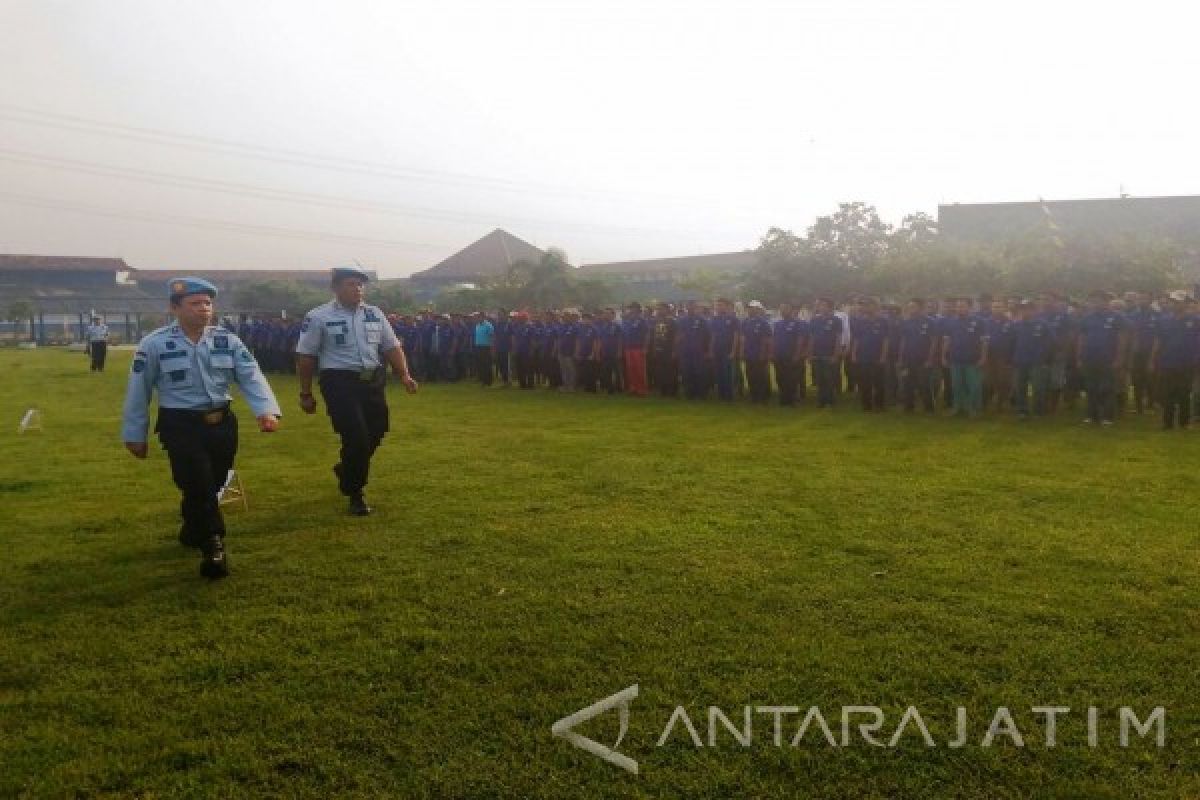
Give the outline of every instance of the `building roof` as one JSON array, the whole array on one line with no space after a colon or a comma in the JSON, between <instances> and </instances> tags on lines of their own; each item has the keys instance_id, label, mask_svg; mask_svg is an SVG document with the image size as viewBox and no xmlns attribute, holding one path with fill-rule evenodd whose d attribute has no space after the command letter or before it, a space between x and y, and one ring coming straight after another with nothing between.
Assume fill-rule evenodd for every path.
<instances>
[{"instance_id":1,"label":"building roof","mask_svg":"<svg viewBox=\"0 0 1200 800\"><path fill-rule=\"evenodd\" d=\"M417 281L464 280L481 277L504 276L512 265L520 261L537 262L545 255L544 251L501 229L496 229L430 268L413 274L410 278Z\"/></svg>"},{"instance_id":2,"label":"building roof","mask_svg":"<svg viewBox=\"0 0 1200 800\"><path fill-rule=\"evenodd\" d=\"M666 274L682 272L691 273L703 270L718 273L744 273L754 268L758 262L758 256L753 250L736 252L618 262L585 264L580 267L580 276Z\"/></svg>"},{"instance_id":3,"label":"building roof","mask_svg":"<svg viewBox=\"0 0 1200 800\"><path fill-rule=\"evenodd\" d=\"M132 271L130 267L120 258L75 257L0 254L0 271L82 272L95 273L114 273Z\"/></svg>"},{"instance_id":4,"label":"building roof","mask_svg":"<svg viewBox=\"0 0 1200 800\"><path fill-rule=\"evenodd\" d=\"M327 269L303 270L231 270L221 269L199 270L146 270L138 269L133 272L133 278L141 283L165 282L178 276L193 274L211 281L219 287L235 283L277 281L293 281L312 284L329 284L332 273ZM377 274L371 270L366 270L373 280L377 280Z\"/></svg>"},{"instance_id":5,"label":"building roof","mask_svg":"<svg viewBox=\"0 0 1200 800\"><path fill-rule=\"evenodd\" d=\"M1018 202L938 205L938 231L950 238L989 242L1001 242L1049 227L1065 234L1109 234L1138 233L1164 236L1180 242L1200 242L1200 196L1168 196L1164 197L1127 197Z\"/></svg>"}]
</instances>

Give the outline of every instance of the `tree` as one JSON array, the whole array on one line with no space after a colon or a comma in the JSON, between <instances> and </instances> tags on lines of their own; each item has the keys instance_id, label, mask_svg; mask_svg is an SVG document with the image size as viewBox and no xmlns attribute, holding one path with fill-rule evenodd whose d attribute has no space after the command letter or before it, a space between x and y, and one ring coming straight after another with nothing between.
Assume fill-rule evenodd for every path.
<instances>
[{"instance_id":1,"label":"tree","mask_svg":"<svg viewBox=\"0 0 1200 800\"><path fill-rule=\"evenodd\" d=\"M310 309L328 300L328 292L294 281L269 280L241 284L232 291L229 311L265 312L274 313L286 312L289 316L296 317L302 316Z\"/></svg>"},{"instance_id":2,"label":"tree","mask_svg":"<svg viewBox=\"0 0 1200 800\"><path fill-rule=\"evenodd\" d=\"M36 310L32 302L26 299L20 299L11 303L7 310L7 319L14 323L14 327L18 327L22 322L27 321L30 323L29 332L29 340L34 341L34 317ZM18 333L20 335L19 331L13 331Z\"/></svg>"},{"instance_id":3,"label":"tree","mask_svg":"<svg viewBox=\"0 0 1200 800\"><path fill-rule=\"evenodd\" d=\"M389 313L393 312L402 313L413 311L416 307L416 298L407 286L406 281L382 281L368 288L368 301Z\"/></svg>"},{"instance_id":4,"label":"tree","mask_svg":"<svg viewBox=\"0 0 1200 800\"><path fill-rule=\"evenodd\" d=\"M845 269L854 270L870 269L888 252L890 226L882 222L875 207L862 202L840 203L838 211L829 216L818 217L815 223L808 229L807 240L814 252L831 254Z\"/></svg>"},{"instance_id":5,"label":"tree","mask_svg":"<svg viewBox=\"0 0 1200 800\"><path fill-rule=\"evenodd\" d=\"M938 241L939 231L937 219L924 212L915 212L904 217L899 228L892 233L892 248L898 247L922 247L934 244Z\"/></svg>"}]
</instances>

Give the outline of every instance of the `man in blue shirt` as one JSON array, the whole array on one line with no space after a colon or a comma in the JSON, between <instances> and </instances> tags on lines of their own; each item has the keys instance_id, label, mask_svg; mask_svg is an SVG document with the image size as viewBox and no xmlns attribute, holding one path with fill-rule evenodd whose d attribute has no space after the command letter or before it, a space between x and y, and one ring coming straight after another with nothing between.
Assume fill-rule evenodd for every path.
<instances>
[{"instance_id":1,"label":"man in blue shirt","mask_svg":"<svg viewBox=\"0 0 1200 800\"><path fill-rule=\"evenodd\" d=\"M578 311L574 309L566 309L562 315L563 321L556 327L556 336L555 349L557 356L561 381L560 392L571 393L576 391L578 385L577 362L576 358L580 328Z\"/></svg>"},{"instance_id":2,"label":"man in blue shirt","mask_svg":"<svg viewBox=\"0 0 1200 800\"><path fill-rule=\"evenodd\" d=\"M229 574L224 544L226 530L218 498L233 465L238 445L237 420L230 408L229 384L236 382L252 409L262 432L275 432L281 413L278 402L248 347L228 329L211 325L217 288L203 279L188 277L168 281L168 300L177 322L153 332L140 341L131 365L123 410L122 436L126 449L136 458L145 459L148 453L149 404L156 390L158 394L158 417L155 431L168 456L174 482L182 493L180 543L202 549L201 575L214 580Z\"/></svg>"},{"instance_id":3,"label":"man in blue shirt","mask_svg":"<svg viewBox=\"0 0 1200 800\"><path fill-rule=\"evenodd\" d=\"M495 349L495 325L480 312L472 312L471 319L475 372L482 388L490 387L493 382L493 361Z\"/></svg>"},{"instance_id":4,"label":"man in blue shirt","mask_svg":"<svg viewBox=\"0 0 1200 800\"><path fill-rule=\"evenodd\" d=\"M311 390L315 374L333 429L341 439L340 460L333 467L341 493L349 499L349 514L363 516L372 513L362 494L368 481L370 460L390 428L390 417L386 400L387 366L391 366L410 393L417 392L417 384L411 375L402 349L382 310L364 302L364 288L369 275L354 266L333 269L331 286L334 296L330 302L310 310L305 317L295 355L300 387L300 407L307 414L316 413L317 403Z\"/></svg>"},{"instance_id":5,"label":"man in blue shirt","mask_svg":"<svg viewBox=\"0 0 1200 800\"><path fill-rule=\"evenodd\" d=\"M678 325L669 303L659 302L652 320L649 335L649 364L648 377L663 397L675 397L678 392L678 379L677 360L678 352L677 337Z\"/></svg>"},{"instance_id":6,"label":"man in blue shirt","mask_svg":"<svg viewBox=\"0 0 1200 800\"><path fill-rule=\"evenodd\" d=\"M605 308L597 325L597 334L599 339L598 362L600 385L609 395L620 393L622 388L620 361L620 352L621 328L616 321L616 312L614 308Z\"/></svg>"},{"instance_id":7,"label":"man in blue shirt","mask_svg":"<svg viewBox=\"0 0 1200 800\"><path fill-rule=\"evenodd\" d=\"M1109 309L1109 293L1097 290L1089 295L1090 311L1079 320L1074 360L1083 379L1087 395L1088 416L1083 420L1085 424L1098 423L1104 427L1114 423L1116 400L1115 395L1116 373L1124 358L1127 347L1126 321L1122 314Z\"/></svg>"},{"instance_id":8,"label":"man in blue shirt","mask_svg":"<svg viewBox=\"0 0 1200 800\"><path fill-rule=\"evenodd\" d=\"M707 359L710 350L711 334L707 320L700 313L698 305L694 300L687 304L685 315L680 319L678 325L680 370L686 398L690 400L704 399L708 390L708 378Z\"/></svg>"},{"instance_id":9,"label":"man in blue shirt","mask_svg":"<svg viewBox=\"0 0 1200 800\"><path fill-rule=\"evenodd\" d=\"M496 316L494 324L494 352L495 368L504 388L509 388L511 384L510 375L511 329L512 325L515 320L516 312L510 312L505 309L500 309Z\"/></svg>"},{"instance_id":10,"label":"man in blue shirt","mask_svg":"<svg viewBox=\"0 0 1200 800\"><path fill-rule=\"evenodd\" d=\"M1019 420L1027 420L1030 415L1030 395L1032 391L1032 413L1042 417L1047 411L1047 393L1049 384L1050 364L1054 346L1054 332L1050 322L1038 312L1037 306L1033 302L1025 301L1018 306L1019 319L1012 326L1012 361L1015 409Z\"/></svg>"},{"instance_id":11,"label":"man in blue shirt","mask_svg":"<svg viewBox=\"0 0 1200 800\"><path fill-rule=\"evenodd\" d=\"M986 321L971 313L972 301L968 298L959 298L956 316L946 321L943 328L943 341L942 360L944 365L950 369L953 387L954 410L950 414L976 418L982 413L982 371L988 360L988 338Z\"/></svg>"},{"instance_id":12,"label":"man in blue shirt","mask_svg":"<svg viewBox=\"0 0 1200 800\"><path fill-rule=\"evenodd\" d=\"M510 327L511 347L519 389L529 390L534 388L534 357L536 330L531 324L528 313L523 311L517 312Z\"/></svg>"},{"instance_id":13,"label":"man in blue shirt","mask_svg":"<svg viewBox=\"0 0 1200 800\"><path fill-rule=\"evenodd\" d=\"M560 316L553 311L545 311L543 323L540 327L540 333L538 343L542 371L546 379L548 389L559 389L562 385L561 371L557 355L559 330L561 326Z\"/></svg>"},{"instance_id":14,"label":"man in blue shirt","mask_svg":"<svg viewBox=\"0 0 1200 800\"><path fill-rule=\"evenodd\" d=\"M592 312L584 312L580 323L576 347L576 358L578 386L586 392L591 393L597 393L598 367L597 351L599 340L595 316Z\"/></svg>"},{"instance_id":15,"label":"man in blue shirt","mask_svg":"<svg viewBox=\"0 0 1200 800\"><path fill-rule=\"evenodd\" d=\"M901 382L901 395L903 406L907 412L914 412L916 396L920 396L923 410L928 414L934 412L934 405L931 378L930 374L934 363L937 340L934 321L925 312L924 299L914 298L907 303L904 318L901 322L897 359Z\"/></svg>"},{"instance_id":16,"label":"man in blue shirt","mask_svg":"<svg viewBox=\"0 0 1200 800\"><path fill-rule=\"evenodd\" d=\"M1150 357L1157 335L1157 327L1162 315L1153 308L1151 294L1139 291L1136 295L1136 306L1129 314L1131 330L1131 372L1130 377L1133 388L1135 414L1140 414L1154 405L1155 401L1154 383Z\"/></svg>"},{"instance_id":17,"label":"man in blue shirt","mask_svg":"<svg viewBox=\"0 0 1200 800\"><path fill-rule=\"evenodd\" d=\"M752 403L767 404L770 398L770 371L769 367L772 355L772 329L764 305L759 301L753 300L747 306L749 316L742 325L741 348L740 356L745 364L749 398Z\"/></svg>"},{"instance_id":18,"label":"man in blue shirt","mask_svg":"<svg viewBox=\"0 0 1200 800\"><path fill-rule=\"evenodd\" d=\"M996 299L991 301L990 314L987 319L989 341L988 346L988 360L984 377L984 407L988 409L994 401L997 412L1002 411L1012 398L1012 372L1013 328L1014 320L1008 316L1007 304L1002 300Z\"/></svg>"},{"instance_id":19,"label":"man in blue shirt","mask_svg":"<svg viewBox=\"0 0 1200 800\"><path fill-rule=\"evenodd\" d=\"M709 323L711 334L711 361L718 400L730 402L734 399L735 371L737 359L740 322L734 311L734 305L730 299L722 297L716 300L716 315Z\"/></svg>"},{"instance_id":20,"label":"man in blue shirt","mask_svg":"<svg viewBox=\"0 0 1200 800\"><path fill-rule=\"evenodd\" d=\"M1193 372L1200 357L1200 320L1187 312L1187 308L1183 302L1173 298L1167 301L1167 309L1156 321L1154 342L1151 354L1151 366L1158 375L1160 395L1163 412L1163 430L1173 429L1177 415L1181 430L1189 428L1191 417L1191 395Z\"/></svg>"},{"instance_id":21,"label":"man in blue shirt","mask_svg":"<svg viewBox=\"0 0 1200 800\"><path fill-rule=\"evenodd\" d=\"M624 384L629 395L643 397L648 394L647 379L646 346L649 333L649 323L644 318L641 304L635 301L629 304L621 321L620 353L623 361L624 371Z\"/></svg>"},{"instance_id":22,"label":"man in blue shirt","mask_svg":"<svg viewBox=\"0 0 1200 800\"><path fill-rule=\"evenodd\" d=\"M773 351L776 383L779 390L779 402L781 406L791 407L796 405L798 388L803 380L804 356L807 350L808 327L807 322L798 318L798 311L792 303L783 302L780 306L781 319L775 322L773 333Z\"/></svg>"},{"instance_id":23,"label":"man in blue shirt","mask_svg":"<svg viewBox=\"0 0 1200 800\"><path fill-rule=\"evenodd\" d=\"M837 383L841 380L838 362L841 354L841 343L843 332L842 318L833 313L833 301L829 298L819 298L815 305L815 314L809 322L809 343L808 358L812 366L814 381L817 391L818 408L832 408L835 400Z\"/></svg>"},{"instance_id":24,"label":"man in blue shirt","mask_svg":"<svg viewBox=\"0 0 1200 800\"><path fill-rule=\"evenodd\" d=\"M878 300L864 297L859 304L859 314L851 320L852 341L851 356L863 411L885 411L884 369L889 341L889 327L886 319L880 316Z\"/></svg>"}]
</instances>

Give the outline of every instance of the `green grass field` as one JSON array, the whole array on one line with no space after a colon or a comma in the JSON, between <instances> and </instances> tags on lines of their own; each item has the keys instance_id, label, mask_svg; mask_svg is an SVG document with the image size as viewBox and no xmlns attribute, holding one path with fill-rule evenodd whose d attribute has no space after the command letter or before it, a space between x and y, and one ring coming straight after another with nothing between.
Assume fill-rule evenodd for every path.
<instances>
[{"instance_id":1,"label":"green grass field","mask_svg":"<svg viewBox=\"0 0 1200 800\"><path fill-rule=\"evenodd\" d=\"M337 446L326 417L298 413L294 378L272 378L287 414L279 434L258 434L245 411L239 465L252 505L228 512L231 578L208 584L197 573L198 557L176 543L178 497L160 449L138 463L119 444L119 415L129 352L113 353L107 374L90 374L81 353L0 351L0 533L0 797L534 797L1107 798L1200 796L1200 609L1197 504L1200 434L1162 434L1148 417L1104 431L1079 426L1075 417L1029 423L867 416L848 406L831 413L431 385L414 398L392 390L393 430L374 462L370 519L348 518L330 472ZM774 747L769 716L755 715L753 744L743 749L725 732L708 747L706 708L717 705L736 721L745 705L819 706L838 737L842 706L875 705L886 710L885 741L907 705L918 707L937 744L931 748L913 731L894 748L832 747L814 730L791 748L798 717L784 718L783 747ZM641 686L620 751L641 763L636 777L550 735L553 721L636 682ZM1117 708L1166 709L1166 747L1143 738L1118 746ZM1009 706L1028 746L979 744L997 706ZM706 742L698 749L681 728L655 746L674 708L683 705ZM1031 706L1069 706L1052 749ZM608 746L616 740L617 714L611 711L580 729ZM960 749L947 748L957 706L968 708L970 741ZM16 423L29 405L43 409L45 430L17 436ZM1099 745L1087 747L1083 709L1100 708Z\"/></svg>"}]
</instances>

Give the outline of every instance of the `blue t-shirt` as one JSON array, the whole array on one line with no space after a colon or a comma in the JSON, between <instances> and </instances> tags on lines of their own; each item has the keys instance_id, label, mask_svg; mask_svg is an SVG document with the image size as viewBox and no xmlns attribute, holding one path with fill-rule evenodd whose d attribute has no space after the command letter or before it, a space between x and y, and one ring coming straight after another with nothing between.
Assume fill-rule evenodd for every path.
<instances>
[{"instance_id":1,"label":"blue t-shirt","mask_svg":"<svg viewBox=\"0 0 1200 800\"><path fill-rule=\"evenodd\" d=\"M712 346L715 359L727 359L731 357L734 339L740 328L740 322L734 314L718 314L709 321L709 327L712 334Z\"/></svg>"},{"instance_id":2,"label":"blue t-shirt","mask_svg":"<svg viewBox=\"0 0 1200 800\"><path fill-rule=\"evenodd\" d=\"M742 323L743 345L743 357L747 360L762 360L767 357L769 343L771 339L771 323L764 317L749 317Z\"/></svg>"},{"instance_id":3,"label":"blue t-shirt","mask_svg":"<svg viewBox=\"0 0 1200 800\"><path fill-rule=\"evenodd\" d=\"M977 364L982 354L983 341L987 338L987 322L978 316L971 315L966 317L957 317L945 318L942 327L942 334L949 339L948 360L953 365L964 366Z\"/></svg>"},{"instance_id":4,"label":"blue t-shirt","mask_svg":"<svg viewBox=\"0 0 1200 800\"><path fill-rule=\"evenodd\" d=\"M1135 353L1144 355L1151 352L1157 333L1158 326L1161 320L1165 319L1170 315L1158 313L1152 309L1136 309L1128 315L1129 324L1134 334L1133 348Z\"/></svg>"},{"instance_id":5,"label":"blue t-shirt","mask_svg":"<svg viewBox=\"0 0 1200 800\"><path fill-rule=\"evenodd\" d=\"M902 320L900 326L900 352L905 366L918 366L926 364L929 360L930 348L933 340L937 335L935 321L930 317L923 314L912 318Z\"/></svg>"},{"instance_id":6,"label":"blue t-shirt","mask_svg":"<svg viewBox=\"0 0 1200 800\"><path fill-rule=\"evenodd\" d=\"M495 324L495 338L494 340L496 352L501 354L506 353L511 349L511 331L514 324L504 319L499 319Z\"/></svg>"},{"instance_id":7,"label":"blue t-shirt","mask_svg":"<svg viewBox=\"0 0 1200 800\"><path fill-rule=\"evenodd\" d=\"M512 350L516 355L521 356L530 355L533 351L534 343L538 334L537 330L532 324L518 322L510 327L512 346Z\"/></svg>"},{"instance_id":8,"label":"blue t-shirt","mask_svg":"<svg viewBox=\"0 0 1200 800\"><path fill-rule=\"evenodd\" d=\"M558 355L563 356L574 357L576 350L577 339L579 332L579 324L572 322L565 322L557 325L555 333L558 350Z\"/></svg>"},{"instance_id":9,"label":"blue t-shirt","mask_svg":"<svg viewBox=\"0 0 1200 800\"><path fill-rule=\"evenodd\" d=\"M989 360L994 359L1006 363L1011 363L1012 356L1015 339L1013 330L1014 322L1006 317L993 316L988 318L989 354Z\"/></svg>"},{"instance_id":10,"label":"blue t-shirt","mask_svg":"<svg viewBox=\"0 0 1200 800\"><path fill-rule=\"evenodd\" d=\"M576 354L579 359L590 360L593 356L594 346L597 336L595 324L591 322L583 322L578 324L577 350Z\"/></svg>"},{"instance_id":11,"label":"blue t-shirt","mask_svg":"<svg viewBox=\"0 0 1200 800\"><path fill-rule=\"evenodd\" d=\"M1103 310L1088 313L1080 319L1078 329L1082 337L1081 360L1083 364L1091 366L1103 366L1112 365L1117 356L1120 336L1127 324L1123 314L1115 311Z\"/></svg>"},{"instance_id":12,"label":"blue t-shirt","mask_svg":"<svg viewBox=\"0 0 1200 800\"><path fill-rule=\"evenodd\" d=\"M811 350L813 358L832 358L840 342L842 331L842 319L834 314L827 315L816 315L810 320L809 327L811 339Z\"/></svg>"},{"instance_id":13,"label":"blue t-shirt","mask_svg":"<svg viewBox=\"0 0 1200 800\"><path fill-rule=\"evenodd\" d=\"M678 322L679 349L680 357L693 363L706 357L708 350L710 338L708 323L704 318L698 315L686 315Z\"/></svg>"},{"instance_id":14,"label":"blue t-shirt","mask_svg":"<svg viewBox=\"0 0 1200 800\"><path fill-rule=\"evenodd\" d=\"M1054 340L1054 331L1049 321L1043 318L1035 317L1028 320L1018 320L1012 324L1013 347L1012 352L1012 363L1019 367L1031 367L1048 363L1052 355Z\"/></svg>"},{"instance_id":15,"label":"blue t-shirt","mask_svg":"<svg viewBox=\"0 0 1200 800\"><path fill-rule=\"evenodd\" d=\"M808 334L808 322L798 319L782 319L774 322L774 356L776 360L791 361L796 354L795 349L800 340ZM801 352L800 357L804 357Z\"/></svg>"},{"instance_id":16,"label":"blue t-shirt","mask_svg":"<svg viewBox=\"0 0 1200 800\"><path fill-rule=\"evenodd\" d=\"M495 329L491 322L485 319L479 322L474 325L474 343L476 347L492 347L495 336Z\"/></svg>"},{"instance_id":17,"label":"blue t-shirt","mask_svg":"<svg viewBox=\"0 0 1200 800\"><path fill-rule=\"evenodd\" d=\"M648 322L642 317L622 319L620 324L623 347L628 350L640 350L645 348L646 339L649 328Z\"/></svg>"},{"instance_id":18,"label":"blue t-shirt","mask_svg":"<svg viewBox=\"0 0 1200 800\"><path fill-rule=\"evenodd\" d=\"M883 355L884 344L888 340L889 330L887 320L881 317L862 317L851 318L851 333L856 363L879 363Z\"/></svg>"},{"instance_id":19,"label":"blue t-shirt","mask_svg":"<svg viewBox=\"0 0 1200 800\"><path fill-rule=\"evenodd\" d=\"M1194 366L1200 357L1200 321L1193 314L1180 317L1170 314L1163 314L1158 320L1156 336L1158 343L1158 368L1163 369L1185 369Z\"/></svg>"}]
</instances>

